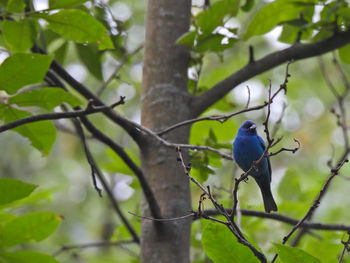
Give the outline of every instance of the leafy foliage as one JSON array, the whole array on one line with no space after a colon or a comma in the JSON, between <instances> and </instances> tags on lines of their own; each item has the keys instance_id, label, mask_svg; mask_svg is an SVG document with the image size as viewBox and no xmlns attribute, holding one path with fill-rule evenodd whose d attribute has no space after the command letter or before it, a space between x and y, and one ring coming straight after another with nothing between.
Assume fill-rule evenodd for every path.
<instances>
[{"instance_id":1,"label":"leafy foliage","mask_svg":"<svg viewBox=\"0 0 350 263\"><path fill-rule=\"evenodd\" d=\"M220 224L209 222L204 229L202 239L203 246L206 253L214 263L224 263L228 262L243 263L243 262L250 263L256 263L257 260L250 250L246 247L239 243L226 226Z\"/></svg>"},{"instance_id":2,"label":"leafy foliage","mask_svg":"<svg viewBox=\"0 0 350 263\"><path fill-rule=\"evenodd\" d=\"M283 263L306 262L304 263L321 263L321 261L313 256L307 253L301 249L292 247L275 244L279 252L279 255Z\"/></svg>"},{"instance_id":3,"label":"leafy foliage","mask_svg":"<svg viewBox=\"0 0 350 263\"><path fill-rule=\"evenodd\" d=\"M59 12L52 14L48 14L42 13L34 14L33 17L45 19L49 24L50 29L68 39L74 40L78 43L97 43L100 49L110 49L114 47L108 35L104 26L92 16L80 10L70 10L60 10Z\"/></svg>"},{"instance_id":4,"label":"leafy foliage","mask_svg":"<svg viewBox=\"0 0 350 263\"><path fill-rule=\"evenodd\" d=\"M30 49L33 45L34 41L36 37L36 31L35 24L31 20L27 19L22 19L18 21L12 21L6 20L3 24L3 35L4 39L11 49L12 51L17 52L24 52Z\"/></svg>"},{"instance_id":5,"label":"leafy foliage","mask_svg":"<svg viewBox=\"0 0 350 263\"><path fill-rule=\"evenodd\" d=\"M20 199L27 197L37 186L25 183L21 181L7 178L0 178L0 205L2 205L7 204Z\"/></svg>"},{"instance_id":6,"label":"leafy foliage","mask_svg":"<svg viewBox=\"0 0 350 263\"><path fill-rule=\"evenodd\" d=\"M41 241L53 234L61 222L62 217L50 212L39 212L29 213L22 215L16 215L4 212L4 207L8 210L16 208L14 201L25 200L32 192L37 186L22 182L22 181L6 178L0 178L1 197L0 222L1 226L0 233L0 245L1 249L0 256L0 262L9 263L33 262L54 263L58 262L50 255L33 251L26 251L22 250L12 251L7 251L7 248L26 243L30 240Z\"/></svg>"},{"instance_id":7,"label":"leafy foliage","mask_svg":"<svg viewBox=\"0 0 350 263\"><path fill-rule=\"evenodd\" d=\"M2 233L1 240L1 246L8 247L20 244L28 241L33 239L38 242L43 240L52 234L57 228L61 220L61 217L49 212L38 212L34 213L30 213L20 216L19 216L3 225L1 233Z\"/></svg>"},{"instance_id":8,"label":"leafy foliage","mask_svg":"<svg viewBox=\"0 0 350 263\"><path fill-rule=\"evenodd\" d=\"M42 253L31 251L18 251L16 252L4 252L0 253L0 259L2 263L21 263L25 262L32 263L40 262L47 263L58 263L58 261L50 255Z\"/></svg>"},{"instance_id":9,"label":"leafy foliage","mask_svg":"<svg viewBox=\"0 0 350 263\"><path fill-rule=\"evenodd\" d=\"M5 90L7 93L12 94L16 92L21 88L26 85L33 84L39 82L43 79L47 72L53 58L50 56L38 54L28 54L18 53L9 57L1 64L0 69L0 89Z\"/></svg>"},{"instance_id":10,"label":"leafy foliage","mask_svg":"<svg viewBox=\"0 0 350 263\"><path fill-rule=\"evenodd\" d=\"M20 107L36 106L44 109L51 110L65 102L69 104L74 107L81 105L81 101L71 94L59 88L42 88L38 90L34 90L27 92L20 93L16 95L9 98L8 101L9 104L15 104Z\"/></svg>"},{"instance_id":11,"label":"leafy foliage","mask_svg":"<svg viewBox=\"0 0 350 263\"><path fill-rule=\"evenodd\" d=\"M41 151L43 155L47 155L50 151L55 141L56 135L56 129L51 121L42 121L40 122L36 122L27 124L14 128L13 130L30 140L32 146ZM27 117L32 115L30 113L25 111L19 110L13 107L6 105L0 103L0 113L2 107L2 117L5 124Z\"/></svg>"}]
</instances>

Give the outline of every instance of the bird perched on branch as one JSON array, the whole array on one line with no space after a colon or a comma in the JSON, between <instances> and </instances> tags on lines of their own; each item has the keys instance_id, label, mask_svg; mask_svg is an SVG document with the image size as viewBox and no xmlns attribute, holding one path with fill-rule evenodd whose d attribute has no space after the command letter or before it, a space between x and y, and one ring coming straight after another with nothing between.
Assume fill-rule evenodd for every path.
<instances>
[{"instance_id":1,"label":"bird perched on branch","mask_svg":"<svg viewBox=\"0 0 350 263\"><path fill-rule=\"evenodd\" d=\"M234 159L238 165L242 170L246 172L250 169L249 173L255 180L260 188L263 199L265 210L268 214L272 211L277 211L277 206L272 195L270 186L271 180L271 166L270 162L269 157L264 157L259 163L254 163L259 160L264 153L266 146L264 141L257 133L256 129L256 125L253 121L247 120L242 124L237 133L237 137L235 139L233 143L233 155Z\"/></svg>"}]
</instances>

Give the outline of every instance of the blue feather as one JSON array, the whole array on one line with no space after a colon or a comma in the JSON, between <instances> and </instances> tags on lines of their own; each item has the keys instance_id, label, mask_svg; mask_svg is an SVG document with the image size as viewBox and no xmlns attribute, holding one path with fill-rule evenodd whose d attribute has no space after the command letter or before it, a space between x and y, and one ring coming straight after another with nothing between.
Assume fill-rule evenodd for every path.
<instances>
[{"instance_id":1,"label":"blue feather","mask_svg":"<svg viewBox=\"0 0 350 263\"><path fill-rule=\"evenodd\" d=\"M238 131L237 136L234 141L233 146L233 155L234 159L240 168L245 172L249 170L252 166L254 162L261 158L265 150L266 146L264 140L257 134L256 129L256 125L253 121L247 120L241 126ZM271 166L270 161L268 157L264 157L254 170L253 168L248 174L253 177L257 183L261 191L264 203L265 210L268 214L272 211L277 211L277 206L273 198L270 185L271 181Z\"/></svg>"}]
</instances>

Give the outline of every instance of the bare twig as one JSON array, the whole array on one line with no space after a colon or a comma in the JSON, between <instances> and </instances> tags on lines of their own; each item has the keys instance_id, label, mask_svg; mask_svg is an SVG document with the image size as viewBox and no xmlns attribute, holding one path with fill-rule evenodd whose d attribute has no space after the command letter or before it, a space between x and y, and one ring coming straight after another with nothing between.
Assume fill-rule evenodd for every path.
<instances>
[{"instance_id":1,"label":"bare twig","mask_svg":"<svg viewBox=\"0 0 350 263\"><path fill-rule=\"evenodd\" d=\"M284 151L291 152L294 154L295 152L299 150L300 146L301 146L299 141L298 140L294 138L293 140L297 143L297 146L294 148L287 148L283 147L278 150L279 151L269 153L268 156L270 157L278 154Z\"/></svg>"},{"instance_id":2,"label":"bare twig","mask_svg":"<svg viewBox=\"0 0 350 263\"><path fill-rule=\"evenodd\" d=\"M339 171L348 160L347 159L343 159L342 161L338 163L336 167L331 170L331 173L326 182L323 186L319 193L317 197L314 201L312 205L308 210L304 217L298 221L298 223L294 225L292 229L283 239L282 245L283 244L285 244L297 229L307 220L311 217L316 209L319 205L322 198L326 192L331 182L334 178L337 174L338 175ZM273 263L276 259L278 255L279 254L276 254L273 259L271 263Z\"/></svg>"},{"instance_id":3,"label":"bare twig","mask_svg":"<svg viewBox=\"0 0 350 263\"><path fill-rule=\"evenodd\" d=\"M149 135L164 145L175 149L177 147L184 148L196 151L196 150L201 151L210 151L221 156L222 157L228 160L233 160L232 155L221 152L211 147L207 146L201 146L186 144L171 143L157 135L157 133L156 133L144 126L132 121L130 121L131 124L135 126L138 130L143 132Z\"/></svg>"},{"instance_id":4,"label":"bare twig","mask_svg":"<svg viewBox=\"0 0 350 263\"><path fill-rule=\"evenodd\" d=\"M333 63L340 74L343 82L344 88L343 92L337 91L334 85L329 74L329 72L326 68L324 62L322 58L320 58L320 65L321 71L324 77L331 92L337 100L337 104L340 112L338 114L333 106L331 111L336 117L337 121L337 125L341 128L344 141L344 148L342 156L340 158L338 163L346 159L350 152L350 145L348 137L347 113L345 105L345 101L350 91L350 85L336 57L333 52ZM294 239L291 246L296 246L303 236L305 234L305 230L302 229ZM332 146L332 157L327 163L331 170L334 169L332 165L332 160L335 154L335 150ZM308 219L308 220L312 220L312 214ZM324 195L324 193L319 201L321 201Z\"/></svg>"},{"instance_id":5,"label":"bare twig","mask_svg":"<svg viewBox=\"0 0 350 263\"><path fill-rule=\"evenodd\" d=\"M291 62L287 62L286 71L284 82L281 84L279 89L272 95L272 86L271 81L268 89L268 93L267 112L266 117L263 123L264 127L264 131L266 135L267 144L261 157L253 163L251 167L244 173L243 173L239 179L235 178L235 183L233 191L233 206L232 211L230 215L232 221L234 221L234 217L237 213L238 197L238 189L241 182L246 180L252 170L256 168L259 163L265 158L270 156L274 156L283 151L289 151L295 153L299 149L300 145L299 141L295 139L293 140L298 143L298 146L292 149L286 148L282 148L274 153L269 153L270 148L274 146L281 141L281 138L277 139L270 136L269 126L269 121L271 110L271 104L273 103L273 99L276 97L279 92L284 91L285 94L287 90L288 79L290 76L289 71L289 66Z\"/></svg>"},{"instance_id":6,"label":"bare twig","mask_svg":"<svg viewBox=\"0 0 350 263\"><path fill-rule=\"evenodd\" d=\"M86 156L91 167L93 175L93 179L96 175L97 176L107 194L108 197L112 204L114 209L119 217L130 233L133 238L134 242L139 243L140 243L139 237L134 229L128 221L121 210L117 201L114 197L112 190L109 187L102 173L96 163L89 149L81 126L78 120L76 120L73 122L76 128L82 142ZM96 185L94 180L95 188L97 188L98 189Z\"/></svg>"},{"instance_id":7,"label":"bare twig","mask_svg":"<svg viewBox=\"0 0 350 263\"><path fill-rule=\"evenodd\" d=\"M92 99L95 106L105 106L102 100L101 100L92 92L85 86L74 78L55 60L53 60L50 66L50 70L54 72L61 78L74 88L74 89L88 100ZM117 124L125 130L133 139L137 144L142 144L143 138L138 129L136 129L134 125L131 124L130 120L120 115L111 109L106 109L103 113L111 120ZM41 48L36 44L33 45L32 51L36 53L46 54L46 51Z\"/></svg>"},{"instance_id":8,"label":"bare twig","mask_svg":"<svg viewBox=\"0 0 350 263\"><path fill-rule=\"evenodd\" d=\"M55 257L66 251L68 251L74 249L82 249L98 247L103 247L118 246L128 244L133 244L136 242L132 240L123 240L121 241L114 242L104 241L96 242L80 244L69 245L65 245L61 246L62 247L51 255Z\"/></svg>"},{"instance_id":9,"label":"bare twig","mask_svg":"<svg viewBox=\"0 0 350 263\"><path fill-rule=\"evenodd\" d=\"M285 223L291 225L295 225L300 221L284 215L277 213L267 213L259 211L245 209L241 209L242 216L245 216L263 218L273 220ZM349 231L350 229L350 225L336 224L326 224L314 222L304 221L300 226L300 228L307 229L319 230L332 231ZM208 214L206 215L212 216L221 215L216 209L212 209L210 210L206 210L202 213ZM225 208L225 209L228 213L232 213L232 208ZM194 220L198 219L199 218L194 218Z\"/></svg>"},{"instance_id":10,"label":"bare twig","mask_svg":"<svg viewBox=\"0 0 350 263\"><path fill-rule=\"evenodd\" d=\"M341 263L345 254L346 250L347 251L349 252L350 250L350 246L349 248L350 242L350 232L348 232L348 240L346 241L342 241L342 243L344 246L344 247L340 256L339 259L338 263Z\"/></svg>"},{"instance_id":11,"label":"bare twig","mask_svg":"<svg viewBox=\"0 0 350 263\"><path fill-rule=\"evenodd\" d=\"M249 97L250 91L248 87L248 101L246 107L242 110L240 110L236 112L228 114L218 115L209 116L192 119L186 120L168 127L161 131L156 134L159 136L161 136L177 128L187 125L192 124L196 122L208 120L208 121L212 121L213 120L218 121L221 123L223 123L229 119L240 114L252 111L256 111L262 109L268 105L270 102L271 104L273 100L283 89L278 90L271 96L270 100L260 105L248 108L250 95Z\"/></svg>"},{"instance_id":12,"label":"bare twig","mask_svg":"<svg viewBox=\"0 0 350 263\"><path fill-rule=\"evenodd\" d=\"M132 215L141 219L145 219L158 222L164 222L175 221L189 218L195 216L195 213L193 212L189 214L182 216L170 218L156 218L144 216L141 216L129 211L128 213Z\"/></svg>"},{"instance_id":13,"label":"bare twig","mask_svg":"<svg viewBox=\"0 0 350 263\"><path fill-rule=\"evenodd\" d=\"M82 116L100 112L103 112L112 109L117 106L125 103L124 102L125 97L121 97L119 101L109 106L105 105L101 106L95 106L93 105L93 101L91 100L84 111L83 109L72 112L68 112L50 113L35 115L26 117L0 126L0 133L10 129L13 129L17 127L22 125L40 121L50 120L65 119L69 118L69 119Z\"/></svg>"},{"instance_id":14,"label":"bare twig","mask_svg":"<svg viewBox=\"0 0 350 263\"><path fill-rule=\"evenodd\" d=\"M259 260L259 261L263 263L267 263L265 255L253 246L244 236L239 228L233 220L231 220L230 216L221 204L218 203L212 195L209 187L206 188L200 184L197 180L193 178L190 174L191 165L185 165L182 155L180 147L176 147L177 151L178 160L181 164L187 177L199 187L203 192L211 201L215 208L225 217L227 221L220 220L213 218L209 216L204 213L201 213L201 204L203 196L201 196L199 206L199 210L198 212L200 216L206 219L214 221L223 224L228 227L228 228L236 237L238 242L248 247Z\"/></svg>"},{"instance_id":15,"label":"bare twig","mask_svg":"<svg viewBox=\"0 0 350 263\"><path fill-rule=\"evenodd\" d=\"M122 67L128 62L131 57L132 57L137 53L143 48L143 44L139 46L136 49L129 53L124 56L121 61L116 67L113 72L107 80L103 83L99 89L96 94L99 98L103 92L110 83L111 81L117 77L117 74Z\"/></svg>"},{"instance_id":16,"label":"bare twig","mask_svg":"<svg viewBox=\"0 0 350 263\"><path fill-rule=\"evenodd\" d=\"M96 174L97 176L98 170L98 169L94 160L88 148L84 132L78 120L76 119L72 119L74 125L78 135L80 138L82 142L85 154L88 162L91 168L91 175L93 182L94 187L96 190L99 196L102 197L102 191L97 185Z\"/></svg>"},{"instance_id":17,"label":"bare twig","mask_svg":"<svg viewBox=\"0 0 350 263\"><path fill-rule=\"evenodd\" d=\"M149 205L151 213L155 218L162 218L159 206L157 201L151 188L142 171L133 161L128 155L122 147L120 146L109 137L107 136L90 122L86 116L81 116L80 119L86 128L91 132L94 137L111 148L116 154L120 156L125 163L134 173L138 179L145 197Z\"/></svg>"},{"instance_id":18,"label":"bare twig","mask_svg":"<svg viewBox=\"0 0 350 263\"><path fill-rule=\"evenodd\" d=\"M161 221L163 222L180 220L185 219L189 217L192 217L194 221L204 217L205 216L210 217L211 220L215 216L222 215L221 212L216 209L211 209L205 210L202 208L202 204L203 200L200 199L198 210L198 212L193 211L189 214L181 216L171 218L167 218L159 219L150 217L140 216L134 213L130 212L129 213L139 218L154 221ZM291 225L295 225L300 221L282 214L276 213L267 213L260 211L245 209L240 210L242 216L253 217L268 219L284 223ZM350 225L338 224L327 224L315 222L305 221L300 225L301 230L302 229L322 230L327 231L350 231ZM232 208L224 208L228 213L232 213ZM206 195L205 193L202 195Z\"/></svg>"}]
</instances>

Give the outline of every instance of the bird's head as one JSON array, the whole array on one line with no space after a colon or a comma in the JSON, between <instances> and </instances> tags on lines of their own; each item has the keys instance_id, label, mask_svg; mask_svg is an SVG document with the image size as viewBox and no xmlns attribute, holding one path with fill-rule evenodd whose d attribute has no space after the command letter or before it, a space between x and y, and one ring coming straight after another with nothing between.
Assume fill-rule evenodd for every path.
<instances>
[{"instance_id":1,"label":"bird's head","mask_svg":"<svg viewBox=\"0 0 350 263\"><path fill-rule=\"evenodd\" d=\"M241 126L238 131L238 134L243 135L255 135L257 134L256 129L256 125L253 121L249 120L246 120Z\"/></svg>"}]
</instances>

